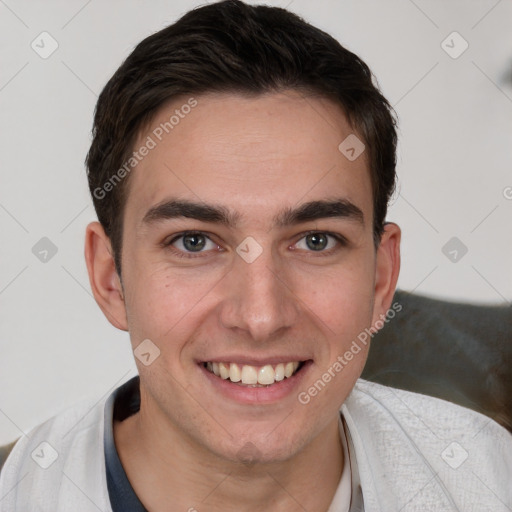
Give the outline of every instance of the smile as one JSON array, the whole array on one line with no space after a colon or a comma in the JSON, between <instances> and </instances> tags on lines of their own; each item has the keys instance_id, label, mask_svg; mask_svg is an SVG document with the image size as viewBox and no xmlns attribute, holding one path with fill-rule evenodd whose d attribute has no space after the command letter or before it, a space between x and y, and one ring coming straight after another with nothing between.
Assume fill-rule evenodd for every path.
<instances>
[{"instance_id":1,"label":"smile","mask_svg":"<svg viewBox=\"0 0 512 512\"><path fill-rule=\"evenodd\" d=\"M243 386L258 387L270 386L285 379L293 376L301 367L301 362L296 361L294 362L281 363L274 365L268 364L263 366L241 365L236 363L216 362L208 362L204 363L204 367L210 372L220 378Z\"/></svg>"}]
</instances>

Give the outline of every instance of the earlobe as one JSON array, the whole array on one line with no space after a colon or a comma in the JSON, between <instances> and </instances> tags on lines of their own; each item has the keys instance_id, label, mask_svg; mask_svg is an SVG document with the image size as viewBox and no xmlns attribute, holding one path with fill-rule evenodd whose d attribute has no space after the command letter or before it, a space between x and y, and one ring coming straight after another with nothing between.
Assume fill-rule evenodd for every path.
<instances>
[{"instance_id":1,"label":"earlobe","mask_svg":"<svg viewBox=\"0 0 512 512\"><path fill-rule=\"evenodd\" d=\"M395 291L400 269L400 250L401 230L397 224L389 222L385 224L383 233L380 244L377 250L376 259L374 302L372 325L382 317L379 315L385 315L390 307Z\"/></svg>"},{"instance_id":2,"label":"earlobe","mask_svg":"<svg viewBox=\"0 0 512 512\"><path fill-rule=\"evenodd\" d=\"M86 227L85 250L85 258L88 271L91 288L96 301L110 323L119 329L128 331L125 303L120 279L115 267L114 259L110 241L103 228L99 222L92 222Z\"/></svg>"}]
</instances>

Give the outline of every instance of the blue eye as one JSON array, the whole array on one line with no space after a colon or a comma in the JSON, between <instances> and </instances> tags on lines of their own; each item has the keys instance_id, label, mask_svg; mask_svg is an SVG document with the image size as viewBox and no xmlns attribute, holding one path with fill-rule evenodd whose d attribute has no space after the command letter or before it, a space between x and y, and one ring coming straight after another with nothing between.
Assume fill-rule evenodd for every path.
<instances>
[{"instance_id":1,"label":"blue eye","mask_svg":"<svg viewBox=\"0 0 512 512\"><path fill-rule=\"evenodd\" d=\"M328 238L325 234L321 233L313 233L315 234L310 234L305 237L306 245L311 249L315 251L320 251L324 249L328 246L329 242Z\"/></svg>"},{"instance_id":2,"label":"blue eye","mask_svg":"<svg viewBox=\"0 0 512 512\"><path fill-rule=\"evenodd\" d=\"M201 234L194 233L192 234L188 234L181 236L179 240L180 240L183 247L188 251L194 252L198 252L202 250L206 245L206 237Z\"/></svg>"},{"instance_id":3,"label":"blue eye","mask_svg":"<svg viewBox=\"0 0 512 512\"><path fill-rule=\"evenodd\" d=\"M195 253L202 253L220 247L212 241L208 236L200 232L186 232L175 237L170 241L164 244L165 246L175 248L177 256L190 257Z\"/></svg>"},{"instance_id":4,"label":"blue eye","mask_svg":"<svg viewBox=\"0 0 512 512\"><path fill-rule=\"evenodd\" d=\"M295 247L301 249L306 250L309 252L324 252L329 253L336 249L337 246L342 246L346 245L345 239L341 236L326 232L309 232L295 244Z\"/></svg>"},{"instance_id":5,"label":"blue eye","mask_svg":"<svg viewBox=\"0 0 512 512\"><path fill-rule=\"evenodd\" d=\"M172 251L174 255L180 258L186 258L203 257L208 256L208 253L216 250L222 253L223 249L219 245L212 241L208 235L202 232L196 231L188 231L174 236L171 240L163 242L162 245ZM328 232L312 231L305 234L293 245L293 249L299 249L310 253L315 253L328 256L334 253L341 247L347 246L347 240L341 235Z\"/></svg>"}]
</instances>

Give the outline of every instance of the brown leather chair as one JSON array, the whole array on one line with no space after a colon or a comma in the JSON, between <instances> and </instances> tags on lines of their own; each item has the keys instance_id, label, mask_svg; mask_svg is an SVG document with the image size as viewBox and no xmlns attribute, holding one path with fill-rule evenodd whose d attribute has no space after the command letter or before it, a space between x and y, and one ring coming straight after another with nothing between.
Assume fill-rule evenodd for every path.
<instances>
[{"instance_id":1,"label":"brown leather chair","mask_svg":"<svg viewBox=\"0 0 512 512\"><path fill-rule=\"evenodd\" d=\"M512 305L478 305L458 303L434 299L397 290L394 300L402 305L402 310L374 336L362 378L387 385L444 399L487 415L512 432Z\"/></svg>"},{"instance_id":2,"label":"brown leather chair","mask_svg":"<svg viewBox=\"0 0 512 512\"><path fill-rule=\"evenodd\" d=\"M440 398L470 408L488 416L512 432L512 305L472 305L434 299L397 290L393 300L403 307L372 339L370 353L362 377L375 382ZM15 443L0 447L0 469Z\"/></svg>"}]
</instances>

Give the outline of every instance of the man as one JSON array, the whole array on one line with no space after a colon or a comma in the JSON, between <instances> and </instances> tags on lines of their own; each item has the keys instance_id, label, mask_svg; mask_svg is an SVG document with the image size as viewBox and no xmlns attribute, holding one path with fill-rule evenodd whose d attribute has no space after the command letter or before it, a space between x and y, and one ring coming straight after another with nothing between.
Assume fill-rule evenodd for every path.
<instances>
[{"instance_id":1,"label":"man","mask_svg":"<svg viewBox=\"0 0 512 512\"><path fill-rule=\"evenodd\" d=\"M0 479L0 510L102 511L398 511L511 510L512 436L489 418L440 400L359 380L369 348L369 335L400 311L400 304L391 304L399 271L400 228L384 219L395 182L396 127L389 105L374 85L368 66L329 36L285 10L228 1L201 7L140 43L107 84L98 101L91 148L87 160L90 187L99 221L87 226L85 255L93 294L111 324L129 332L140 376L117 389L105 402L79 405L47 422L16 443Z\"/></svg>"}]
</instances>

